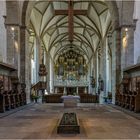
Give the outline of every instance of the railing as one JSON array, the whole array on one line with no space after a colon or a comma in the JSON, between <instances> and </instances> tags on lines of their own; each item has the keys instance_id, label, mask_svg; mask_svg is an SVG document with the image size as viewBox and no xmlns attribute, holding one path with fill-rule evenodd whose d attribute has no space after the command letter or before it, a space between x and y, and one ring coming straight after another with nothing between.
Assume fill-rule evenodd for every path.
<instances>
[{"instance_id":1,"label":"railing","mask_svg":"<svg viewBox=\"0 0 140 140\"><path fill-rule=\"evenodd\" d=\"M98 103L99 101L99 96L97 95L86 94L82 94L78 96L80 96L80 103ZM48 103L61 103L62 102L62 98L60 98L64 95L62 94L52 94L48 95L45 95L45 102ZM72 97L67 97L70 98Z\"/></svg>"},{"instance_id":2,"label":"railing","mask_svg":"<svg viewBox=\"0 0 140 140\"><path fill-rule=\"evenodd\" d=\"M89 82L87 81L76 81L68 80L64 81L58 80L59 81L54 81L54 86L61 86L65 87L63 86L70 87L75 87L79 86L80 87L84 87L89 85Z\"/></svg>"},{"instance_id":3,"label":"railing","mask_svg":"<svg viewBox=\"0 0 140 140\"><path fill-rule=\"evenodd\" d=\"M31 89L37 90L46 89L47 87L47 82L44 82L41 81L37 82L37 83L33 85Z\"/></svg>"}]
</instances>

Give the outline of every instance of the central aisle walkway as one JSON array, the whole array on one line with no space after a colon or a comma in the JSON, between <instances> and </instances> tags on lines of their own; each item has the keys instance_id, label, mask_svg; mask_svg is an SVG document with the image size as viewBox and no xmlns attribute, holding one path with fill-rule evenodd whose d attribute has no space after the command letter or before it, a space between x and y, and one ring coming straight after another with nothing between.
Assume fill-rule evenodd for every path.
<instances>
[{"instance_id":1,"label":"central aisle walkway","mask_svg":"<svg viewBox=\"0 0 140 140\"><path fill-rule=\"evenodd\" d=\"M103 106L96 104L81 104L76 108L65 108L64 109L63 104L35 104L33 105L28 107L15 113L3 118L0 118L0 139L92 139L94 138L99 139L97 138L104 139L136 139L140 138L140 121L135 118L113 108L109 106ZM56 132L57 125L59 120L62 116L64 112L76 112L80 122L81 132L80 134L64 134L58 135Z\"/></svg>"}]
</instances>

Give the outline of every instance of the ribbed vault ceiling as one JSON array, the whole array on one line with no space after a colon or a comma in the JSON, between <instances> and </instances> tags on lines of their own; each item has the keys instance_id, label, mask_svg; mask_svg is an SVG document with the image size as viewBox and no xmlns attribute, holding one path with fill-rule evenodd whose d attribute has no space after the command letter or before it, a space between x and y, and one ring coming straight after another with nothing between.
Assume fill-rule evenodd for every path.
<instances>
[{"instance_id":1,"label":"ribbed vault ceiling","mask_svg":"<svg viewBox=\"0 0 140 140\"><path fill-rule=\"evenodd\" d=\"M103 0L73 0L73 10L86 10L86 15L74 15L73 18L73 39L72 43L69 39L69 19L68 15L59 15L55 14L55 10L68 10L69 6L69 0L52 0L48 1L37 1L33 9L31 14L30 27L30 42L32 46L34 38L35 35L39 37L41 41L43 46L45 47L47 51L49 51L52 57L52 58L57 59L57 57L61 54L66 52L70 49L82 54L88 61L91 58L99 47L100 42L102 41L109 29L111 24L111 20L109 10L106 4Z\"/></svg>"}]
</instances>

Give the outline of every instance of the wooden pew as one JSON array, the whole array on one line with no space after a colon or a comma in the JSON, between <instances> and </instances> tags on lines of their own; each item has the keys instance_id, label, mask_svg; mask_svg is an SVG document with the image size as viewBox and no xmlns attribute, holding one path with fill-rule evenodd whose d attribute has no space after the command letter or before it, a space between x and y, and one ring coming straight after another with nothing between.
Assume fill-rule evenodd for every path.
<instances>
[{"instance_id":1,"label":"wooden pew","mask_svg":"<svg viewBox=\"0 0 140 140\"><path fill-rule=\"evenodd\" d=\"M118 93L116 95L116 103L115 104L127 109L128 109L135 112L140 112L140 94L137 92L127 91L129 92L122 93L124 94Z\"/></svg>"},{"instance_id":2,"label":"wooden pew","mask_svg":"<svg viewBox=\"0 0 140 140\"><path fill-rule=\"evenodd\" d=\"M0 90L0 112L5 112L7 110L13 109L22 105L25 105L26 103L26 95L25 91L19 92L17 91L19 90L14 90L4 91Z\"/></svg>"},{"instance_id":3,"label":"wooden pew","mask_svg":"<svg viewBox=\"0 0 140 140\"><path fill-rule=\"evenodd\" d=\"M6 90L3 94L4 94L5 98L4 97L5 101L5 110L10 110L11 109L11 105L10 96Z\"/></svg>"},{"instance_id":4,"label":"wooden pew","mask_svg":"<svg viewBox=\"0 0 140 140\"><path fill-rule=\"evenodd\" d=\"M5 112L5 97L1 92L0 94L0 111L1 113Z\"/></svg>"},{"instance_id":5,"label":"wooden pew","mask_svg":"<svg viewBox=\"0 0 140 140\"><path fill-rule=\"evenodd\" d=\"M47 103L61 103L62 101L61 96L64 94L52 94L50 95L46 95L44 96L46 104Z\"/></svg>"},{"instance_id":6,"label":"wooden pew","mask_svg":"<svg viewBox=\"0 0 140 140\"><path fill-rule=\"evenodd\" d=\"M138 95L135 95L135 104L134 111L136 112L140 112L140 94L136 94Z\"/></svg>"},{"instance_id":7,"label":"wooden pew","mask_svg":"<svg viewBox=\"0 0 140 140\"><path fill-rule=\"evenodd\" d=\"M98 95L84 94L80 94L80 102L83 103L98 103L99 101L99 99Z\"/></svg>"},{"instance_id":8,"label":"wooden pew","mask_svg":"<svg viewBox=\"0 0 140 140\"><path fill-rule=\"evenodd\" d=\"M16 106L15 95L12 90L8 92L8 93L10 97L10 104L11 102L10 106L11 104L11 109L14 109Z\"/></svg>"}]
</instances>

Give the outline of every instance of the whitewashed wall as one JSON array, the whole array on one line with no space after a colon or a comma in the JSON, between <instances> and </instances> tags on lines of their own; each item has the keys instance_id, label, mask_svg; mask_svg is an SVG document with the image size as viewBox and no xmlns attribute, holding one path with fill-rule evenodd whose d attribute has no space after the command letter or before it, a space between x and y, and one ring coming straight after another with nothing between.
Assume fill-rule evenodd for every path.
<instances>
[{"instance_id":1,"label":"whitewashed wall","mask_svg":"<svg viewBox=\"0 0 140 140\"><path fill-rule=\"evenodd\" d=\"M135 1L135 8L134 15L134 19L137 19L136 29L134 35L134 63L136 64L138 60L138 56L139 58L139 64L140 62L140 1L136 0Z\"/></svg>"},{"instance_id":2,"label":"whitewashed wall","mask_svg":"<svg viewBox=\"0 0 140 140\"><path fill-rule=\"evenodd\" d=\"M0 62L6 62L6 58L7 60L6 55L6 50L7 46L6 39L7 41L6 36L6 31L4 23L5 21L3 17L4 16L6 15L6 5L5 0L1 1L0 2Z\"/></svg>"}]
</instances>

